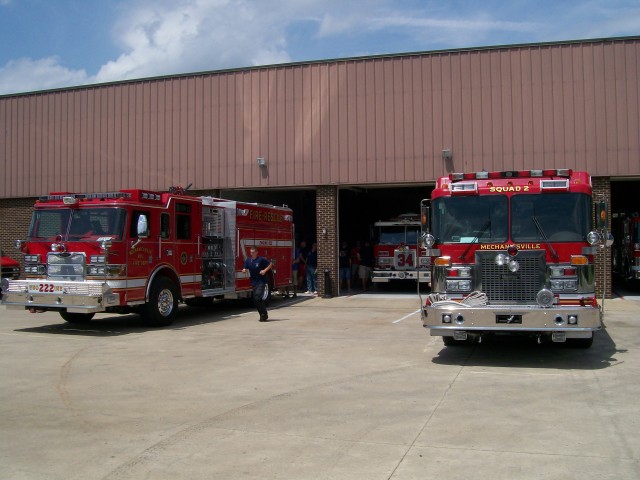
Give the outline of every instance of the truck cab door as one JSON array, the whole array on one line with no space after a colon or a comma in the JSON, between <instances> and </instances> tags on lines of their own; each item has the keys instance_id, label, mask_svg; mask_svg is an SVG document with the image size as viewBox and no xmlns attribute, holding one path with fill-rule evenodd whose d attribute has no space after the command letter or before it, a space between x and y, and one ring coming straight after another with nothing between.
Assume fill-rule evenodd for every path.
<instances>
[{"instance_id":1,"label":"truck cab door","mask_svg":"<svg viewBox=\"0 0 640 480\"><path fill-rule=\"evenodd\" d=\"M153 269L159 255L158 248L158 243L155 239L158 231L157 218L152 217L152 211L149 209L136 209L131 211L129 226L128 236L130 244L126 251L127 253L127 288L126 293L128 302L145 300L146 286L146 280Z\"/></svg>"}]
</instances>

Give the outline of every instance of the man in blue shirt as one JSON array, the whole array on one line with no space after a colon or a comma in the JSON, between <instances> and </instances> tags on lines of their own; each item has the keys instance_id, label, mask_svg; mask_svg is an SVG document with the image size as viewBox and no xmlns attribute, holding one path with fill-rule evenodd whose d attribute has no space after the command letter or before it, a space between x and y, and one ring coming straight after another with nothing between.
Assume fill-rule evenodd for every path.
<instances>
[{"instance_id":1,"label":"man in blue shirt","mask_svg":"<svg viewBox=\"0 0 640 480\"><path fill-rule=\"evenodd\" d=\"M251 257L246 259L242 270L243 274L249 271L253 290L253 301L260 315L260 321L264 322L268 320L268 315L265 300L265 296L268 278L266 275L268 271L272 269L273 264L263 257L258 257L256 247L250 247L250 253Z\"/></svg>"}]
</instances>

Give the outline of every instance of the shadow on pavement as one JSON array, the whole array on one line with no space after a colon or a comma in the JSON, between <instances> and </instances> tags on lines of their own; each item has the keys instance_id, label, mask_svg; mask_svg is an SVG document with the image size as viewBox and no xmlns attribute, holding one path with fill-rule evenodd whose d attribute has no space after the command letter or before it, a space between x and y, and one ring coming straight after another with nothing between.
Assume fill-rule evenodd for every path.
<instances>
[{"instance_id":1,"label":"shadow on pavement","mask_svg":"<svg viewBox=\"0 0 640 480\"><path fill-rule=\"evenodd\" d=\"M567 344L561 343L544 342L539 345L534 338L514 336L503 336L485 337L480 344L464 344L448 347L444 347L432 361L437 364L450 365L494 367L593 370L606 368L623 361L619 357L625 354L628 350L619 350L605 329L595 333L594 342L591 348L574 348Z\"/></svg>"},{"instance_id":2,"label":"shadow on pavement","mask_svg":"<svg viewBox=\"0 0 640 480\"><path fill-rule=\"evenodd\" d=\"M192 307L181 305L178 310L175 321L170 325L165 327L150 327L139 314L133 314L104 316L105 314L86 323L67 323L60 316L60 323L13 330L17 332L48 334L89 336L102 337L119 336L158 330L180 330L199 325L208 324L234 319L239 316L257 314L250 301L235 300L229 301L220 300L207 307ZM311 298L299 296L295 299L281 300L273 299L269 308L273 310L302 302Z\"/></svg>"}]
</instances>

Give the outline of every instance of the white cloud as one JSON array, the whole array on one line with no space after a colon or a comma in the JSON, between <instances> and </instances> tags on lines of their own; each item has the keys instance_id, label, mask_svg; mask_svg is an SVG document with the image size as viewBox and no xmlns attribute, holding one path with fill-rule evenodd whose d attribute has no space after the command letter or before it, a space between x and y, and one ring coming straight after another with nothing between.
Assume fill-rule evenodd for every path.
<instances>
[{"instance_id":1,"label":"white cloud","mask_svg":"<svg viewBox=\"0 0 640 480\"><path fill-rule=\"evenodd\" d=\"M7 93L35 91L36 90L56 88L87 83L89 80L84 70L71 70L60 65L59 58L55 57L49 57L36 60L25 58L9 61L4 67L0 68L0 94Z\"/></svg>"},{"instance_id":2,"label":"white cloud","mask_svg":"<svg viewBox=\"0 0 640 480\"><path fill-rule=\"evenodd\" d=\"M513 43L634 34L640 21L640 13L635 0L593 0L569 6L541 0L554 12L522 0L511 3L508 8L497 8L493 1L479 3L462 0L451 2L428 0L364 0L360 2L333 0L131 0L120 4L120 17L112 28L113 42L122 51L117 57L105 62L96 72L68 69L58 56L39 59L24 58L10 61L0 68L0 94L174 74L288 62L292 60L290 51L309 52L329 58L362 54L363 50L380 53L388 48L406 47L403 51ZM0 5L9 5L13 0L0 0ZM307 60L298 53L296 60ZM87 49L97 49L95 45L87 45Z\"/></svg>"},{"instance_id":3,"label":"white cloud","mask_svg":"<svg viewBox=\"0 0 640 480\"><path fill-rule=\"evenodd\" d=\"M284 62L291 61L286 49L286 27L291 18L273 14L281 8L273 8L269 2L217 0L192 0L157 6L140 6L129 12L115 28L114 35L125 51L120 57L104 65L96 75L98 82L185 72Z\"/></svg>"}]
</instances>

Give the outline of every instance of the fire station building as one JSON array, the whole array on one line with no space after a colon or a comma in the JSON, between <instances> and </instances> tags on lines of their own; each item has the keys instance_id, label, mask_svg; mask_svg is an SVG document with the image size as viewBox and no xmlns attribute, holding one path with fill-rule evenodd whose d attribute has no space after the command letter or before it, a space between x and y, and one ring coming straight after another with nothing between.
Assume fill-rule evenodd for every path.
<instances>
[{"instance_id":1,"label":"fire station building","mask_svg":"<svg viewBox=\"0 0 640 480\"><path fill-rule=\"evenodd\" d=\"M640 170L640 36L547 43L447 50L319 61L188 74L0 96L0 213L2 220L0 246L5 254L17 258L13 240L26 237L34 199L49 192L99 192L136 188L165 191L174 186L190 187L189 192L246 201L287 205L293 209L297 240L318 241L319 292L337 291L337 242L366 239L372 222L419 210L420 200L428 197L437 177L454 172L501 171L553 168L585 170L593 176L594 196L608 200L610 211L637 211ZM610 294L610 261L603 250L598 259L597 282L600 293Z\"/></svg>"}]
</instances>

